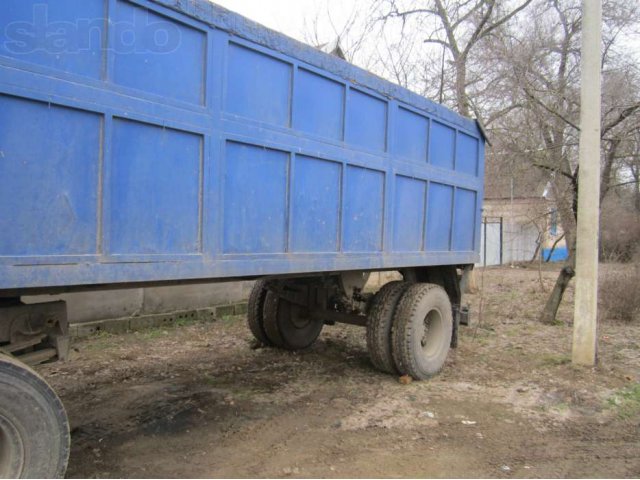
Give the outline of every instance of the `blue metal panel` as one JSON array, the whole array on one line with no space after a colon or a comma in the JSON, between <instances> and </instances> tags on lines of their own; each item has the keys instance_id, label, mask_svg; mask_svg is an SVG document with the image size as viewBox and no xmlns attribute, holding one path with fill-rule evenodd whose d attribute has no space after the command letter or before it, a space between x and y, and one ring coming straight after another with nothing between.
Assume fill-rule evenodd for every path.
<instances>
[{"instance_id":1,"label":"blue metal panel","mask_svg":"<svg viewBox=\"0 0 640 480\"><path fill-rule=\"evenodd\" d=\"M0 95L0 256L87 254L96 253L97 238L98 176L100 156L102 118L97 114Z\"/></svg>"},{"instance_id":2,"label":"blue metal panel","mask_svg":"<svg viewBox=\"0 0 640 480\"><path fill-rule=\"evenodd\" d=\"M402 176L396 176L395 191L394 219L393 228L394 235L393 240L393 249L396 251L419 251L423 249L424 242L426 182Z\"/></svg>"},{"instance_id":3,"label":"blue metal panel","mask_svg":"<svg viewBox=\"0 0 640 480\"><path fill-rule=\"evenodd\" d=\"M115 51L114 79L118 84L144 91L193 103L203 103L205 96L205 70L206 34L188 26L134 5L124 0L117 0L115 11L112 15L114 22L114 38L112 47Z\"/></svg>"},{"instance_id":4,"label":"blue metal panel","mask_svg":"<svg viewBox=\"0 0 640 480\"><path fill-rule=\"evenodd\" d=\"M451 240L452 216L454 187L436 183L430 183L428 192L427 211L427 219L426 250L433 251L446 251L450 250Z\"/></svg>"},{"instance_id":5,"label":"blue metal panel","mask_svg":"<svg viewBox=\"0 0 640 480\"><path fill-rule=\"evenodd\" d=\"M481 133L475 121L461 116L449 109L369 72L342 60L335 56L326 54L315 48L296 41L275 31L265 28L259 24L206 0L147 0L200 20L206 24L228 32L230 36L244 39L305 64L324 70L342 80L371 90L387 98L395 99L434 115L444 122L469 131L480 137Z\"/></svg>"},{"instance_id":6,"label":"blue metal panel","mask_svg":"<svg viewBox=\"0 0 640 480\"><path fill-rule=\"evenodd\" d=\"M395 133L394 149L397 154L412 160L419 162L427 162L428 128L428 119L423 116L412 112L404 108L398 107L397 121L394 129Z\"/></svg>"},{"instance_id":7,"label":"blue metal panel","mask_svg":"<svg viewBox=\"0 0 640 480\"><path fill-rule=\"evenodd\" d=\"M230 42L228 52L228 67L226 107L226 111L248 118L275 125L288 126L290 122L291 88L292 66L280 60Z\"/></svg>"},{"instance_id":8,"label":"blue metal panel","mask_svg":"<svg viewBox=\"0 0 640 480\"><path fill-rule=\"evenodd\" d=\"M294 127L305 132L341 141L343 132L344 85L301 68L297 75L294 106Z\"/></svg>"},{"instance_id":9,"label":"blue metal panel","mask_svg":"<svg viewBox=\"0 0 640 480\"><path fill-rule=\"evenodd\" d=\"M0 30L0 289L173 280L473 263L477 260L483 179L484 142L478 125L436 104L337 59L254 24L208 2L192 0L36 0L48 8L49 23L88 24L94 42L81 51L54 52L45 42L40 50L19 55L6 49L16 42L11 27ZM35 23L31 0L3 0L0 23ZM71 38L79 44L86 40L86 30L71 29ZM180 45L171 44L174 32L180 37Z\"/></svg>"},{"instance_id":10,"label":"blue metal panel","mask_svg":"<svg viewBox=\"0 0 640 480\"><path fill-rule=\"evenodd\" d=\"M456 191L453 233L453 250L460 251L472 251L474 248L474 229L468 227L474 224L474 220L476 212L476 192L459 188Z\"/></svg>"},{"instance_id":11,"label":"blue metal panel","mask_svg":"<svg viewBox=\"0 0 640 480\"><path fill-rule=\"evenodd\" d=\"M295 165L295 172L293 185L291 231L292 238L291 243L293 252L334 252L338 250L338 243L340 219L341 164L310 157L297 155Z\"/></svg>"},{"instance_id":12,"label":"blue metal panel","mask_svg":"<svg viewBox=\"0 0 640 480\"><path fill-rule=\"evenodd\" d=\"M60 71L96 78L102 77L104 58L105 22L105 5L103 0L60 0L45 2L41 0L2 0L0 11L0 32L4 33L0 46L0 56L7 56L18 60L56 69Z\"/></svg>"},{"instance_id":13,"label":"blue metal panel","mask_svg":"<svg viewBox=\"0 0 640 480\"><path fill-rule=\"evenodd\" d=\"M224 196L224 209L220 212L224 217L224 253L269 253L284 252L286 248L288 170L289 155L285 152L232 142L228 142L226 148Z\"/></svg>"},{"instance_id":14,"label":"blue metal panel","mask_svg":"<svg viewBox=\"0 0 640 480\"><path fill-rule=\"evenodd\" d=\"M116 118L113 123L112 150L110 164L108 216L108 234L107 252L113 254L191 254L199 251L202 143L202 138L193 134Z\"/></svg>"},{"instance_id":15,"label":"blue metal panel","mask_svg":"<svg viewBox=\"0 0 640 480\"><path fill-rule=\"evenodd\" d=\"M479 141L478 139L464 133L460 132L457 137L456 158L456 170L473 175L477 175Z\"/></svg>"},{"instance_id":16,"label":"blue metal panel","mask_svg":"<svg viewBox=\"0 0 640 480\"><path fill-rule=\"evenodd\" d=\"M429 158L431 164L448 169L454 169L455 136L456 131L452 128L439 122L435 121L431 123L430 145Z\"/></svg>"},{"instance_id":17,"label":"blue metal panel","mask_svg":"<svg viewBox=\"0 0 640 480\"><path fill-rule=\"evenodd\" d=\"M347 133L347 141L351 144L373 150L384 151L386 147L387 115L387 103L384 101L367 94L351 88L349 92L347 125L346 129Z\"/></svg>"},{"instance_id":18,"label":"blue metal panel","mask_svg":"<svg viewBox=\"0 0 640 480\"><path fill-rule=\"evenodd\" d=\"M556 262L565 261L568 257L568 250L566 246L562 246L560 247L556 247L552 252L550 248L546 248L542 250L542 255L543 259L547 262Z\"/></svg>"},{"instance_id":19,"label":"blue metal panel","mask_svg":"<svg viewBox=\"0 0 640 480\"><path fill-rule=\"evenodd\" d=\"M382 249L382 232L384 208L384 173L358 167L348 166L346 180L346 191L343 206L344 211L343 218L344 226L343 249L349 252L374 252Z\"/></svg>"}]
</instances>

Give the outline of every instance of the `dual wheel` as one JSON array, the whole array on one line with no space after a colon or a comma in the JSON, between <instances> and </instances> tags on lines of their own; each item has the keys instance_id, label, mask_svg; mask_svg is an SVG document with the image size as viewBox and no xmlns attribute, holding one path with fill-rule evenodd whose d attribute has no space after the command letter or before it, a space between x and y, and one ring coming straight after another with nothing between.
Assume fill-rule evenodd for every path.
<instances>
[{"instance_id":1,"label":"dual wheel","mask_svg":"<svg viewBox=\"0 0 640 480\"><path fill-rule=\"evenodd\" d=\"M373 365L380 370L392 374L408 375L417 380L423 380L432 377L442 369L450 347L453 331L453 314L449 296L443 288L435 284L394 281L384 285L375 296L370 307L367 324L367 344ZM288 301L269 288L267 281L261 280L256 282L250 296L248 306L248 325L255 338L262 344L292 350L304 349L313 344L322 330L323 322L313 317L307 309Z\"/></svg>"},{"instance_id":2,"label":"dual wheel","mask_svg":"<svg viewBox=\"0 0 640 480\"><path fill-rule=\"evenodd\" d=\"M367 329L367 346L374 366L385 373L408 375L417 380L422 380L432 377L442 369L450 347L453 330L453 320L452 307L446 291L441 286L425 283L411 283L396 281L384 285L374 297L369 313Z\"/></svg>"},{"instance_id":3,"label":"dual wheel","mask_svg":"<svg viewBox=\"0 0 640 480\"><path fill-rule=\"evenodd\" d=\"M282 298L274 291L269 290L267 281L260 280L255 283L248 302L248 325L255 338L265 346L273 346L289 350L298 350L306 348L312 345L318 337L322 329L324 322L311 316L309 311L303 307L290 302Z\"/></svg>"}]
</instances>

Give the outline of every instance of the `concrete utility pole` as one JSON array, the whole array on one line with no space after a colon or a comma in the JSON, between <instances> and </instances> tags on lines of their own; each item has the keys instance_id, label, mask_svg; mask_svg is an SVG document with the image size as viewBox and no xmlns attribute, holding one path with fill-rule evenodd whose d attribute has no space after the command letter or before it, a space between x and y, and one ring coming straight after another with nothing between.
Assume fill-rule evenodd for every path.
<instances>
[{"instance_id":1,"label":"concrete utility pole","mask_svg":"<svg viewBox=\"0 0 640 480\"><path fill-rule=\"evenodd\" d=\"M581 99L579 157L577 239L576 254L576 282L572 360L574 364L593 366L596 362L597 336L598 249L600 170L601 64L601 23L602 15L601 0L582 0L583 17L581 69Z\"/></svg>"}]
</instances>

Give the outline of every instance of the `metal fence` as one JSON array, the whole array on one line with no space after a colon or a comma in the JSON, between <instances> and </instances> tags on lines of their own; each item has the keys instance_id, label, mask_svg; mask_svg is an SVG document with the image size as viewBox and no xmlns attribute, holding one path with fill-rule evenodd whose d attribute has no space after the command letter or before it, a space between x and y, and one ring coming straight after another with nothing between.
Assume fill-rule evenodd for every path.
<instances>
[{"instance_id":1,"label":"metal fence","mask_svg":"<svg viewBox=\"0 0 640 480\"><path fill-rule=\"evenodd\" d=\"M530 261L536 253L536 249L539 238L539 231L533 223L521 223L511 222L503 217L484 217L481 226L481 258L479 266L490 266L506 264L517 262Z\"/></svg>"}]
</instances>

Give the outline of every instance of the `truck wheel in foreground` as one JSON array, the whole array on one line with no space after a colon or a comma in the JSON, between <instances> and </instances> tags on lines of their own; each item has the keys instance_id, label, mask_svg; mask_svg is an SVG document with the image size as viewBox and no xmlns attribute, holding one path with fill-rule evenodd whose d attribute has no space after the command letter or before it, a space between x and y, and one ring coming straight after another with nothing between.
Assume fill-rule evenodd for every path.
<instances>
[{"instance_id":1,"label":"truck wheel in foreground","mask_svg":"<svg viewBox=\"0 0 640 480\"><path fill-rule=\"evenodd\" d=\"M392 352L396 366L401 374L407 374L417 380L423 380L431 377L436 374L442 369L448 353L451 342L453 327L453 319L451 302L445 290L441 287L433 284L419 283L408 287L398 305L396 311L392 329Z\"/></svg>"},{"instance_id":2,"label":"truck wheel in foreground","mask_svg":"<svg viewBox=\"0 0 640 480\"><path fill-rule=\"evenodd\" d=\"M267 287L266 289L267 283L265 280L257 280L254 285L248 300L248 308L247 319L249 328L256 340L266 346L274 345L269 339L265 331L263 320L265 300L268 292Z\"/></svg>"},{"instance_id":3,"label":"truck wheel in foreground","mask_svg":"<svg viewBox=\"0 0 640 480\"><path fill-rule=\"evenodd\" d=\"M379 370L386 373L396 374L398 371L394 361L392 353L391 338L392 324L398 303L410 284L402 281L393 281L386 284L377 292L372 301L368 316L367 329L366 333L368 349L372 363Z\"/></svg>"},{"instance_id":4,"label":"truck wheel in foreground","mask_svg":"<svg viewBox=\"0 0 640 480\"><path fill-rule=\"evenodd\" d=\"M309 310L281 298L276 292L268 291L265 300L263 322L266 335L273 345L290 350L298 350L306 348L312 345L318 337L323 327L324 322L311 316Z\"/></svg>"},{"instance_id":5,"label":"truck wheel in foreground","mask_svg":"<svg viewBox=\"0 0 640 480\"><path fill-rule=\"evenodd\" d=\"M70 434L67 416L61 401L47 382L27 366L8 356L0 355L0 478L61 478L65 475L70 449Z\"/></svg>"}]
</instances>

